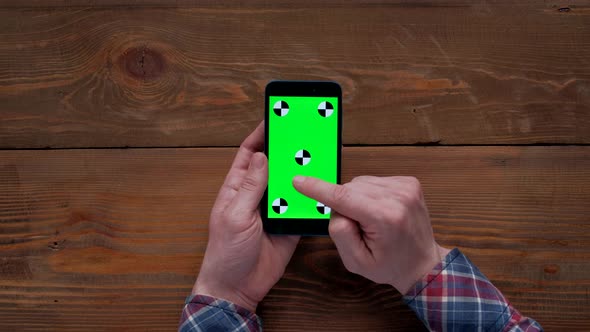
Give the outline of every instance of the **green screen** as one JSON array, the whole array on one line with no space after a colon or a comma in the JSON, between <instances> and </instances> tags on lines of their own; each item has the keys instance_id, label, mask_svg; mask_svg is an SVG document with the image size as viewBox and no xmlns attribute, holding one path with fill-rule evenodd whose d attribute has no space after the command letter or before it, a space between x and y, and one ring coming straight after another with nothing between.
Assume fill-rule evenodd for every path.
<instances>
[{"instance_id":1,"label":"green screen","mask_svg":"<svg viewBox=\"0 0 590 332\"><path fill-rule=\"evenodd\" d=\"M313 176L332 183L337 183L338 143L338 97L327 97L269 96L269 118L268 141L267 145L269 161L268 206L268 218L330 219L330 209L322 204L303 195L296 191L292 184L292 180L296 175Z\"/></svg>"}]
</instances>

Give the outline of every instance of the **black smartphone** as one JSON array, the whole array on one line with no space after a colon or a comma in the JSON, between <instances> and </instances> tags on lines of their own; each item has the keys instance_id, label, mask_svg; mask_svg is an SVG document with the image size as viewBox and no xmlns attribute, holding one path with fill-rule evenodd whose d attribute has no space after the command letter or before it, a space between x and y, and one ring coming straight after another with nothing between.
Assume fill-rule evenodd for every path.
<instances>
[{"instance_id":1,"label":"black smartphone","mask_svg":"<svg viewBox=\"0 0 590 332\"><path fill-rule=\"evenodd\" d=\"M269 163L268 185L261 204L261 214L265 230L272 234L327 235L331 209L321 202L316 201L301 194L292 186L292 181L295 176L300 175L316 177L332 183L340 183L342 115L341 88L336 82L297 81L273 81L266 86L265 99L265 152Z\"/></svg>"}]
</instances>

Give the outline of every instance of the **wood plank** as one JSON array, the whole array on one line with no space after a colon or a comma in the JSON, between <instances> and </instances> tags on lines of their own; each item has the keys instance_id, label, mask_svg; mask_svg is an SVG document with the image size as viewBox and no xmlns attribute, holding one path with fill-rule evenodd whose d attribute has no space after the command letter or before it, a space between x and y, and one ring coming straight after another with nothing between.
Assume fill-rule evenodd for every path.
<instances>
[{"instance_id":1,"label":"wood plank","mask_svg":"<svg viewBox=\"0 0 590 332\"><path fill-rule=\"evenodd\" d=\"M65 330L175 330L184 296L188 294L197 272L206 246L208 212L235 151L233 148L188 149L127 149L16 151L0 151L0 331ZM443 245L460 247L524 314L534 316L549 330L577 330L590 325L590 308L587 293L590 283L590 147L376 147L372 148L345 148L343 154L343 178L347 181L358 175L415 175L422 181L438 241ZM334 330L343 331L374 330L412 331L421 326L392 289L377 285L345 271L330 240L313 238L302 241L283 279L271 292L259 310L268 331Z\"/></svg>"},{"instance_id":2,"label":"wood plank","mask_svg":"<svg viewBox=\"0 0 590 332\"><path fill-rule=\"evenodd\" d=\"M6 0L0 0L0 8L59 8L63 7L70 8L82 7L87 8L138 7L142 8L149 7L166 8L199 7L206 7L231 8L248 6L269 7L269 2L265 0L250 0L246 2L242 0L229 0L221 2L213 0L176 0L172 2L165 0L104 0L100 1L78 0L21 0L17 2ZM447 0L436 2L428 0L416 0L412 1L406 0L328 0L320 2L309 0L277 0L272 2L272 6L297 8L306 7L348 7L371 6L404 7L467 7L475 5L473 0ZM489 3L493 6L509 6L514 7L535 5L539 4L537 0L526 0L515 3L509 0L494 0ZM543 4L548 8L563 8L584 9L588 4L588 0L573 0L568 2L568 6L557 6L557 4Z\"/></svg>"},{"instance_id":3,"label":"wood plank","mask_svg":"<svg viewBox=\"0 0 590 332\"><path fill-rule=\"evenodd\" d=\"M48 1L1 2L0 15L0 148L190 146L235 146L262 119L263 87L271 79L337 80L344 87L344 144L413 144L418 143L467 144L590 143L590 68L586 63L590 48L590 1L575 1L565 9L545 2L471 1L416 2L348 1L343 3L306 1L268 5L260 1L231 3L180 1L161 9L162 1L99 2L54 0Z\"/></svg>"}]
</instances>

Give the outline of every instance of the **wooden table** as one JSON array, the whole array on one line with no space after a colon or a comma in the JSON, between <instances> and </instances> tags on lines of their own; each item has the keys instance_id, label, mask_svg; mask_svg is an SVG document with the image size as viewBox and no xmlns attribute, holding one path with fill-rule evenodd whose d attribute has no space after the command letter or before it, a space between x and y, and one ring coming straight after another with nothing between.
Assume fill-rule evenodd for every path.
<instances>
[{"instance_id":1,"label":"wooden table","mask_svg":"<svg viewBox=\"0 0 590 332\"><path fill-rule=\"evenodd\" d=\"M271 79L336 80L344 89L343 181L362 174L418 176L423 185L437 239L442 245L461 248L524 314L534 317L548 330L584 330L590 325L590 1L549 2L537 1L310 1L219 1L109 0L0 1L0 331L80 331L175 330L181 308L198 271L206 247L208 212L239 143L262 119L264 86ZM283 278L258 309L268 331L388 330L411 331L423 328L395 291L345 271L330 239L312 238L302 240Z\"/></svg>"}]
</instances>

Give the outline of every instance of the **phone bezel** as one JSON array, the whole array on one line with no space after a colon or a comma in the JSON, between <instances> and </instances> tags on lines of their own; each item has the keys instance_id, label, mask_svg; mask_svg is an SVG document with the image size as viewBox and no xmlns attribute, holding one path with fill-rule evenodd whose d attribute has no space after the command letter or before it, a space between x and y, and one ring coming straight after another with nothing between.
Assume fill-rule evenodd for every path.
<instances>
[{"instance_id":1,"label":"phone bezel","mask_svg":"<svg viewBox=\"0 0 590 332\"><path fill-rule=\"evenodd\" d=\"M341 180L341 158L342 136L342 93L340 85L336 82L324 81L272 81L267 84L265 91L265 138L264 153L268 158L269 114L270 116L269 101L269 96L290 96L313 97L337 97L338 101L337 158L337 183L340 184ZM277 234L292 234L312 236L312 235L321 236L328 235L328 229L329 219L316 219L268 218L268 190L266 190L260 205L260 210L264 228L268 233Z\"/></svg>"}]
</instances>

